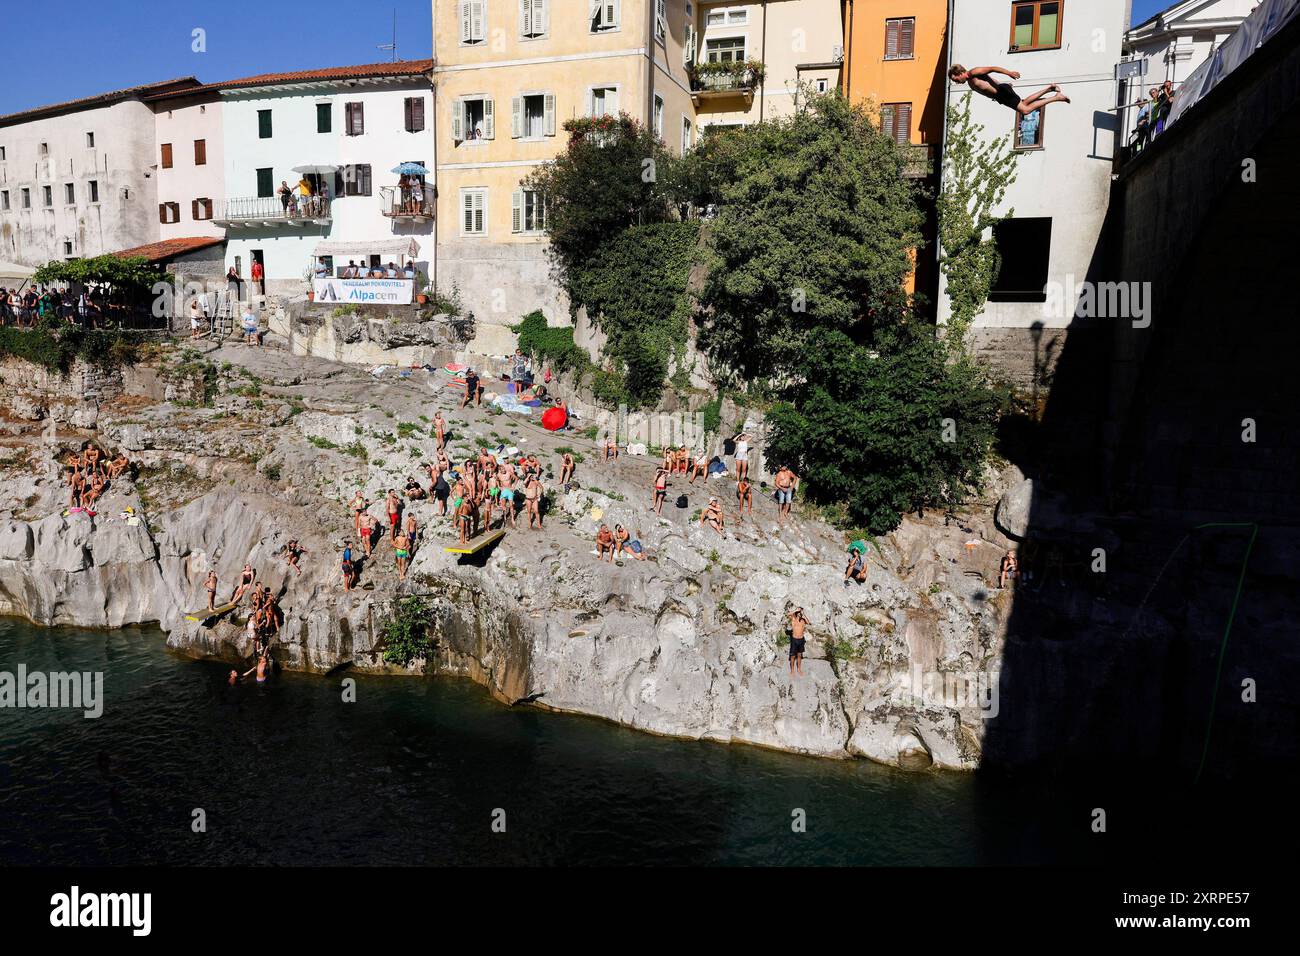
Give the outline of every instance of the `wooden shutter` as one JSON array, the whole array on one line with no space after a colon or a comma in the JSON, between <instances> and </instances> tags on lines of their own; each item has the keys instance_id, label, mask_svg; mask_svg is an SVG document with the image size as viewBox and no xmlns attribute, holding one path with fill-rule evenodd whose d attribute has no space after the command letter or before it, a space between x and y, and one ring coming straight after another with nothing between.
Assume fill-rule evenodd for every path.
<instances>
[{"instance_id":1,"label":"wooden shutter","mask_svg":"<svg viewBox=\"0 0 1300 956\"><path fill-rule=\"evenodd\" d=\"M895 131L895 140L901 144L906 144L910 143L912 105L908 103L898 105L896 112Z\"/></svg>"},{"instance_id":2,"label":"wooden shutter","mask_svg":"<svg viewBox=\"0 0 1300 956\"><path fill-rule=\"evenodd\" d=\"M903 18L899 23L899 32L898 55L902 58L910 58L914 56L914 34L915 22L914 18Z\"/></svg>"},{"instance_id":3,"label":"wooden shutter","mask_svg":"<svg viewBox=\"0 0 1300 956\"><path fill-rule=\"evenodd\" d=\"M414 127L413 132L422 132L425 128L425 99L421 96L413 99L413 108Z\"/></svg>"},{"instance_id":4,"label":"wooden shutter","mask_svg":"<svg viewBox=\"0 0 1300 956\"><path fill-rule=\"evenodd\" d=\"M541 35L548 33L549 29L549 0L531 0L533 7L533 29L536 34Z\"/></svg>"},{"instance_id":5,"label":"wooden shutter","mask_svg":"<svg viewBox=\"0 0 1300 956\"><path fill-rule=\"evenodd\" d=\"M460 5L460 38L462 43L468 43L472 38L472 17L471 4L470 0L461 0Z\"/></svg>"},{"instance_id":6,"label":"wooden shutter","mask_svg":"<svg viewBox=\"0 0 1300 956\"><path fill-rule=\"evenodd\" d=\"M361 187L360 195L369 196L372 194L372 167L368 164L358 165L358 177Z\"/></svg>"},{"instance_id":7,"label":"wooden shutter","mask_svg":"<svg viewBox=\"0 0 1300 956\"><path fill-rule=\"evenodd\" d=\"M619 17L621 4L620 0L605 0L605 14L607 26L617 26L619 22Z\"/></svg>"},{"instance_id":8,"label":"wooden shutter","mask_svg":"<svg viewBox=\"0 0 1300 956\"><path fill-rule=\"evenodd\" d=\"M452 112L451 123L452 135L453 141L458 142L463 141L464 137L463 127L464 123L464 105L462 100L453 100L451 108Z\"/></svg>"},{"instance_id":9,"label":"wooden shutter","mask_svg":"<svg viewBox=\"0 0 1300 956\"><path fill-rule=\"evenodd\" d=\"M192 219L197 221L201 219L199 201L198 199L192 200Z\"/></svg>"},{"instance_id":10,"label":"wooden shutter","mask_svg":"<svg viewBox=\"0 0 1300 956\"><path fill-rule=\"evenodd\" d=\"M165 169L169 169L173 167L173 159L172 144L168 143L161 146L161 166Z\"/></svg>"},{"instance_id":11,"label":"wooden shutter","mask_svg":"<svg viewBox=\"0 0 1300 956\"><path fill-rule=\"evenodd\" d=\"M490 140L495 138L495 121L494 100L486 97L483 101L484 129L484 138Z\"/></svg>"},{"instance_id":12,"label":"wooden shutter","mask_svg":"<svg viewBox=\"0 0 1300 956\"><path fill-rule=\"evenodd\" d=\"M515 189L512 195L512 232L517 233L521 232L523 228L523 192L519 189Z\"/></svg>"},{"instance_id":13,"label":"wooden shutter","mask_svg":"<svg viewBox=\"0 0 1300 956\"><path fill-rule=\"evenodd\" d=\"M168 222L167 217L167 203L159 203L159 219L160 223L165 224Z\"/></svg>"},{"instance_id":14,"label":"wooden shutter","mask_svg":"<svg viewBox=\"0 0 1300 956\"><path fill-rule=\"evenodd\" d=\"M518 0L519 8L519 29L520 35L526 37L532 35L533 11L533 7L532 0Z\"/></svg>"},{"instance_id":15,"label":"wooden shutter","mask_svg":"<svg viewBox=\"0 0 1300 956\"><path fill-rule=\"evenodd\" d=\"M462 194L462 231L467 234L473 232L473 193L467 192Z\"/></svg>"},{"instance_id":16,"label":"wooden shutter","mask_svg":"<svg viewBox=\"0 0 1300 956\"><path fill-rule=\"evenodd\" d=\"M357 136L364 134L364 104L360 102L355 102L347 104L348 118L348 135Z\"/></svg>"},{"instance_id":17,"label":"wooden shutter","mask_svg":"<svg viewBox=\"0 0 1300 956\"><path fill-rule=\"evenodd\" d=\"M481 233L485 231L484 215L485 213L485 192L477 192L473 194L474 197L475 231Z\"/></svg>"},{"instance_id":18,"label":"wooden shutter","mask_svg":"<svg viewBox=\"0 0 1300 956\"><path fill-rule=\"evenodd\" d=\"M471 8L471 39L476 42L484 39L485 32L484 28L485 12L485 8L484 0L470 0Z\"/></svg>"},{"instance_id":19,"label":"wooden shutter","mask_svg":"<svg viewBox=\"0 0 1300 956\"><path fill-rule=\"evenodd\" d=\"M195 165L206 165L206 139L199 139L194 141L194 159Z\"/></svg>"},{"instance_id":20,"label":"wooden shutter","mask_svg":"<svg viewBox=\"0 0 1300 956\"><path fill-rule=\"evenodd\" d=\"M511 132L512 138L519 138L522 134L522 118L523 98L518 96L512 97L511 124Z\"/></svg>"},{"instance_id":21,"label":"wooden shutter","mask_svg":"<svg viewBox=\"0 0 1300 956\"><path fill-rule=\"evenodd\" d=\"M556 102L554 94L548 93L544 95L544 107L545 133L548 137L556 135Z\"/></svg>"}]
</instances>

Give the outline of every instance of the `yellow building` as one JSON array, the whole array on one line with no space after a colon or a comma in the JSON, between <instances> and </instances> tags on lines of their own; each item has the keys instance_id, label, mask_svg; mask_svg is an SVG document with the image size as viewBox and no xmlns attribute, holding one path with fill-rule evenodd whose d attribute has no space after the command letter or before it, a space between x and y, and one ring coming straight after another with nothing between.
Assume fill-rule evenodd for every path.
<instances>
[{"instance_id":1,"label":"yellow building","mask_svg":"<svg viewBox=\"0 0 1300 956\"><path fill-rule=\"evenodd\" d=\"M915 176L937 171L945 121L947 14L948 0L843 0L845 47L842 87L851 102L871 102L882 128L902 144L915 146ZM927 215L926 236L929 245L920 257L914 277L908 278L907 291L920 291L933 303L937 295L938 277L932 256L936 226L932 208Z\"/></svg>"},{"instance_id":2,"label":"yellow building","mask_svg":"<svg viewBox=\"0 0 1300 956\"><path fill-rule=\"evenodd\" d=\"M440 289L458 288L465 306L476 314L478 334L474 350L501 353L513 349L513 337L505 327L540 307L553 324L568 324L568 304L552 280L545 254L545 201L521 187L522 179L566 148L565 121L578 117L625 112L654 130L674 152L691 148L708 127L753 123L792 111L801 79L820 89L837 85L842 45L839 0L771 0L759 3L701 3L690 0L433 0L435 175L437 202L435 276Z\"/></svg>"}]
</instances>

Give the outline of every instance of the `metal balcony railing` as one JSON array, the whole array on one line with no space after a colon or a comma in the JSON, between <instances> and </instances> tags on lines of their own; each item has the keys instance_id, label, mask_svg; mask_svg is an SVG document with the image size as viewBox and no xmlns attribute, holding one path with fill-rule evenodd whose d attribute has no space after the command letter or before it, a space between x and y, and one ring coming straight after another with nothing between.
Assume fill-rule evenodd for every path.
<instances>
[{"instance_id":1,"label":"metal balcony railing","mask_svg":"<svg viewBox=\"0 0 1300 956\"><path fill-rule=\"evenodd\" d=\"M691 77L691 90L696 93L725 93L730 92L745 93L752 92L757 83L754 70L744 69L735 71L694 73Z\"/></svg>"},{"instance_id":2,"label":"metal balcony railing","mask_svg":"<svg viewBox=\"0 0 1300 956\"><path fill-rule=\"evenodd\" d=\"M305 221L318 222L331 220L330 199L322 197L297 197L287 205L277 196L274 197L246 197L230 198L219 201L213 216L213 221L238 223L247 222L282 222Z\"/></svg>"},{"instance_id":3,"label":"metal balcony railing","mask_svg":"<svg viewBox=\"0 0 1300 956\"><path fill-rule=\"evenodd\" d=\"M413 200L403 201L400 195L384 196L381 201L384 216L395 219L426 220L434 217L434 205L432 199L427 195L418 203Z\"/></svg>"}]
</instances>

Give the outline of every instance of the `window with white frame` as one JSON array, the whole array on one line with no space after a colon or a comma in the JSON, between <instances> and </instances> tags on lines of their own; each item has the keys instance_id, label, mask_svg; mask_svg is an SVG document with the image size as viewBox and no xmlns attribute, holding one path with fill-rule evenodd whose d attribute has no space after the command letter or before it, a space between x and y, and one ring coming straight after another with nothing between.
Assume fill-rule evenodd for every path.
<instances>
[{"instance_id":1,"label":"window with white frame","mask_svg":"<svg viewBox=\"0 0 1300 956\"><path fill-rule=\"evenodd\" d=\"M743 62L745 58L745 48L746 42L744 37L706 38L705 59L711 63Z\"/></svg>"},{"instance_id":2,"label":"window with white frame","mask_svg":"<svg viewBox=\"0 0 1300 956\"><path fill-rule=\"evenodd\" d=\"M454 100L452 104L452 137L456 143L467 142L472 143L495 138L495 112L493 99L482 96L471 96Z\"/></svg>"},{"instance_id":3,"label":"window with white frame","mask_svg":"<svg viewBox=\"0 0 1300 956\"><path fill-rule=\"evenodd\" d=\"M528 39L544 37L548 32L549 24L549 0L518 0L519 6L519 23L520 37Z\"/></svg>"},{"instance_id":4,"label":"window with white frame","mask_svg":"<svg viewBox=\"0 0 1300 956\"><path fill-rule=\"evenodd\" d=\"M741 8L728 8L726 9L714 9L709 11L706 16L706 26L741 25L748 24L748 10Z\"/></svg>"},{"instance_id":5,"label":"window with white frame","mask_svg":"<svg viewBox=\"0 0 1300 956\"><path fill-rule=\"evenodd\" d=\"M654 28L656 40L662 43L666 41L666 20L667 16L666 7L667 0L655 0L655 13Z\"/></svg>"},{"instance_id":6,"label":"window with white frame","mask_svg":"<svg viewBox=\"0 0 1300 956\"><path fill-rule=\"evenodd\" d=\"M512 202L512 233L540 233L544 231L546 221L545 198L541 191L520 188L514 191Z\"/></svg>"},{"instance_id":7,"label":"window with white frame","mask_svg":"<svg viewBox=\"0 0 1300 956\"><path fill-rule=\"evenodd\" d=\"M556 103L554 94L546 93L537 93L518 96L512 99L512 126L511 130L513 138L533 139L556 135Z\"/></svg>"},{"instance_id":8,"label":"window with white frame","mask_svg":"<svg viewBox=\"0 0 1300 956\"><path fill-rule=\"evenodd\" d=\"M588 97L588 116L593 117L618 114L619 109L619 92L617 87L612 86L594 87L589 90Z\"/></svg>"},{"instance_id":9,"label":"window with white frame","mask_svg":"<svg viewBox=\"0 0 1300 956\"><path fill-rule=\"evenodd\" d=\"M591 33L611 31L619 28L620 9L621 5L620 0L591 0L591 5L589 13L590 29Z\"/></svg>"},{"instance_id":10,"label":"window with white frame","mask_svg":"<svg viewBox=\"0 0 1300 956\"><path fill-rule=\"evenodd\" d=\"M475 45L484 43L486 38L487 0L459 0L460 40L461 45Z\"/></svg>"},{"instance_id":11,"label":"window with white frame","mask_svg":"<svg viewBox=\"0 0 1300 956\"><path fill-rule=\"evenodd\" d=\"M665 104L663 99L660 95L654 94L654 131L657 137L662 138L664 131L663 127L664 119L664 108Z\"/></svg>"},{"instance_id":12,"label":"window with white frame","mask_svg":"<svg viewBox=\"0 0 1300 956\"><path fill-rule=\"evenodd\" d=\"M483 188L465 188L460 190L461 226L460 232L462 236L481 236L487 234L486 223L487 189Z\"/></svg>"},{"instance_id":13,"label":"window with white frame","mask_svg":"<svg viewBox=\"0 0 1300 956\"><path fill-rule=\"evenodd\" d=\"M683 116L682 121L681 144L681 151L684 155L690 149L692 138L693 127L690 118Z\"/></svg>"}]
</instances>

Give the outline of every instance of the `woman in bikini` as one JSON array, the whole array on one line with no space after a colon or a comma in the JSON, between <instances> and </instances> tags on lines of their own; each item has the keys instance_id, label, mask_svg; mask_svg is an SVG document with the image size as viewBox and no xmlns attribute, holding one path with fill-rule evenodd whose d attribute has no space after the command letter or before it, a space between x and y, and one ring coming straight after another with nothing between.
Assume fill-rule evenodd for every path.
<instances>
[{"instance_id":1,"label":"woman in bikini","mask_svg":"<svg viewBox=\"0 0 1300 956\"><path fill-rule=\"evenodd\" d=\"M218 585L218 579L215 570L210 570L205 581L205 587L208 597L208 611L215 610L215 597Z\"/></svg>"},{"instance_id":2,"label":"woman in bikini","mask_svg":"<svg viewBox=\"0 0 1300 956\"><path fill-rule=\"evenodd\" d=\"M285 554L288 565L300 575L302 574L298 561L301 556L307 552L301 547L296 539L292 539L285 545Z\"/></svg>"},{"instance_id":3,"label":"woman in bikini","mask_svg":"<svg viewBox=\"0 0 1300 956\"><path fill-rule=\"evenodd\" d=\"M237 586L228 603L235 604L241 600L245 592L253 588L256 578L256 573L250 564L245 563L241 572Z\"/></svg>"},{"instance_id":4,"label":"woman in bikini","mask_svg":"<svg viewBox=\"0 0 1300 956\"><path fill-rule=\"evenodd\" d=\"M560 483L566 487L573 477L575 464L571 453L565 452L562 457L562 466L560 478Z\"/></svg>"},{"instance_id":5,"label":"woman in bikini","mask_svg":"<svg viewBox=\"0 0 1300 956\"><path fill-rule=\"evenodd\" d=\"M661 465L655 475L653 485L653 502L650 510L661 516L662 508L667 493L669 469Z\"/></svg>"},{"instance_id":6,"label":"woman in bikini","mask_svg":"<svg viewBox=\"0 0 1300 956\"><path fill-rule=\"evenodd\" d=\"M359 489L350 503L350 507L354 515L354 527L355 531L359 536L361 533L361 516L365 511L369 504L364 495L363 490Z\"/></svg>"}]
</instances>

